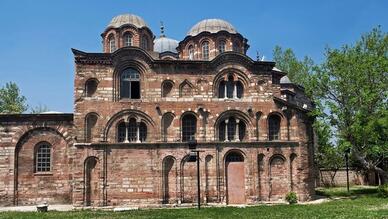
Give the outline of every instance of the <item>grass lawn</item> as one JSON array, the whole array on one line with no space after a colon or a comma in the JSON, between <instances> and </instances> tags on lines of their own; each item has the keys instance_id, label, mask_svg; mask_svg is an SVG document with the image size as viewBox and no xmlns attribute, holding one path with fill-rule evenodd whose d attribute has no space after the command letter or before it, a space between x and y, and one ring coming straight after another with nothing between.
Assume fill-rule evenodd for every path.
<instances>
[{"instance_id":1,"label":"grass lawn","mask_svg":"<svg viewBox=\"0 0 388 219\"><path fill-rule=\"evenodd\" d=\"M318 194L327 196L336 200L319 204L303 205L278 205L270 206L266 205L242 208L226 207L214 208L204 208L199 211L195 208L185 209L166 209L138 210L123 212L99 211L93 211L49 212L45 213L29 212L0 212L0 218L54 218L58 219L67 218L143 218L220 218L224 219L227 218L388 218L388 199L380 198L376 196L376 187L353 187L350 194L346 194L346 188L317 189ZM346 198L337 200L339 196Z\"/></svg>"}]
</instances>

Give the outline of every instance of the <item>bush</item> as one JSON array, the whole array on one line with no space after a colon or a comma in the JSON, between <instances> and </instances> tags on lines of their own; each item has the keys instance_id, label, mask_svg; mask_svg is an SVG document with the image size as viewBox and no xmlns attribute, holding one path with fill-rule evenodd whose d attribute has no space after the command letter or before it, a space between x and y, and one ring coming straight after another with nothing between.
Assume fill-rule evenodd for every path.
<instances>
[{"instance_id":1,"label":"bush","mask_svg":"<svg viewBox=\"0 0 388 219\"><path fill-rule=\"evenodd\" d=\"M388 198L388 184L384 184L382 185L381 185L378 187L377 192L379 197Z\"/></svg>"},{"instance_id":2,"label":"bush","mask_svg":"<svg viewBox=\"0 0 388 219\"><path fill-rule=\"evenodd\" d=\"M289 203L289 204L293 204L297 203L297 196L295 192L290 192L288 193L287 193L286 197L286 201L290 202Z\"/></svg>"}]
</instances>

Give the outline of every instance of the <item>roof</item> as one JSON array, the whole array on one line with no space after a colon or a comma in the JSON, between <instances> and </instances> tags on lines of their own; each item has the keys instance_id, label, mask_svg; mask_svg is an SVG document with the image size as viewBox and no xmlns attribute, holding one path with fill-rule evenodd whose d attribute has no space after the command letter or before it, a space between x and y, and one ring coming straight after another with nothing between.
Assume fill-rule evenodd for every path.
<instances>
[{"instance_id":1,"label":"roof","mask_svg":"<svg viewBox=\"0 0 388 219\"><path fill-rule=\"evenodd\" d=\"M176 40L165 37L161 37L159 38L154 40L154 51L157 52L161 53L166 52L170 52L177 53L176 47L177 49L179 42Z\"/></svg>"},{"instance_id":2,"label":"roof","mask_svg":"<svg viewBox=\"0 0 388 219\"><path fill-rule=\"evenodd\" d=\"M124 14L116 16L115 16L108 25L107 27L119 28L120 27L124 25L132 25L138 28L147 27L149 27L148 26L144 20L140 17L136 15L130 14Z\"/></svg>"},{"instance_id":3,"label":"roof","mask_svg":"<svg viewBox=\"0 0 388 219\"><path fill-rule=\"evenodd\" d=\"M206 19L199 22L192 27L187 34L187 35L191 36L195 36L201 33L201 32L205 32L216 33L220 31L226 31L230 33L236 34L237 30L233 27L233 25L228 22L221 19Z\"/></svg>"}]
</instances>

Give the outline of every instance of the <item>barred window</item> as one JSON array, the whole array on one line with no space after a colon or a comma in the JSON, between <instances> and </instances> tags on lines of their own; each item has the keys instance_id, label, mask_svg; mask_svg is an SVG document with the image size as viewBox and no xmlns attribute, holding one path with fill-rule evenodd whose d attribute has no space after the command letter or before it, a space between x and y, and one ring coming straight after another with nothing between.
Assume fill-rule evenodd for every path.
<instances>
[{"instance_id":1,"label":"barred window","mask_svg":"<svg viewBox=\"0 0 388 219\"><path fill-rule=\"evenodd\" d=\"M130 119L128 126L128 137L129 142L135 142L137 139L137 126L136 121L133 117L132 119Z\"/></svg>"},{"instance_id":2,"label":"barred window","mask_svg":"<svg viewBox=\"0 0 388 219\"><path fill-rule=\"evenodd\" d=\"M126 126L125 122L121 122L118 126L117 136L118 138L118 142L123 142L125 141L126 133Z\"/></svg>"},{"instance_id":3,"label":"barred window","mask_svg":"<svg viewBox=\"0 0 388 219\"><path fill-rule=\"evenodd\" d=\"M146 36L143 36L141 39L141 48L145 50L148 50L148 40Z\"/></svg>"},{"instance_id":4,"label":"barred window","mask_svg":"<svg viewBox=\"0 0 388 219\"><path fill-rule=\"evenodd\" d=\"M279 140L280 138L280 124L281 118L277 115L271 115L268 119L269 136L269 140Z\"/></svg>"},{"instance_id":5,"label":"barred window","mask_svg":"<svg viewBox=\"0 0 388 219\"><path fill-rule=\"evenodd\" d=\"M114 35L111 35L109 38L109 50L112 54L116 49L116 44Z\"/></svg>"},{"instance_id":6,"label":"barred window","mask_svg":"<svg viewBox=\"0 0 388 219\"><path fill-rule=\"evenodd\" d=\"M203 60L208 60L209 58L209 43L210 42L206 41L202 43L202 56Z\"/></svg>"},{"instance_id":7,"label":"barred window","mask_svg":"<svg viewBox=\"0 0 388 219\"><path fill-rule=\"evenodd\" d=\"M197 120L195 116L191 114L187 114L189 115L185 115L182 119L182 141L187 141L196 139L195 138L196 130L196 126Z\"/></svg>"},{"instance_id":8,"label":"barred window","mask_svg":"<svg viewBox=\"0 0 388 219\"><path fill-rule=\"evenodd\" d=\"M126 33L128 34L125 34L123 39L124 41L123 43L125 47L132 46L132 35L130 33Z\"/></svg>"},{"instance_id":9,"label":"barred window","mask_svg":"<svg viewBox=\"0 0 388 219\"><path fill-rule=\"evenodd\" d=\"M218 51L220 54L224 52L225 52L225 47L226 45L225 40L224 42L223 40L219 42L218 47Z\"/></svg>"},{"instance_id":10,"label":"barred window","mask_svg":"<svg viewBox=\"0 0 388 219\"><path fill-rule=\"evenodd\" d=\"M35 162L35 172L47 172L51 171L51 146L50 144L46 142L41 142L43 143L39 143L36 147Z\"/></svg>"}]
</instances>

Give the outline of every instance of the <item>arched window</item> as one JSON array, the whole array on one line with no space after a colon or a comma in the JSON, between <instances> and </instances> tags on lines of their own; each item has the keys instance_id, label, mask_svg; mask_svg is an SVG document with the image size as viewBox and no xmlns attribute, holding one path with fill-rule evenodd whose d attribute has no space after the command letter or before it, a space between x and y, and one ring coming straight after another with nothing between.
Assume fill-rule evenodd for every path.
<instances>
[{"instance_id":1,"label":"arched window","mask_svg":"<svg viewBox=\"0 0 388 219\"><path fill-rule=\"evenodd\" d=\"M92 78L93 79L88 79L85 84L85 92L87 97L89 97L93 96L93 95L96 91L97 90L98 82L96 79Z\"/></svg>"},{"instance_id":2,"label":"arched window","mask_svg":"<svg viewBox=\"0 0 388 219\"><path fill-rule=\"evenodd\" d=\"M241 141L244 139L246 131L246 127L244 122L239 119L237 119L233 117L229 117L220 123L218 128L219 138L220 141Z\"/></svg>"},{"instance_id":3,"label":"arched window","mask_svg":"<svg viewBox=\"0 0 388 219\"><path fill-rule=\"evenodd\" d=\"M42 143L38 143L35 148L35 172L50 172L51 170L51 146L49 143L45 142L40 142Z\"/></svg>"},{"instance_id":4,"label":"arched window","mask_svg":"<svg viewBox=\"0 0 388 219\"><path fill-rule=\"evenodd\" d=\"M206 41L202 43L202 59L205 60L209 60L209 43L210 42Z\"/></svg>"},{"instance_id":5,"label":"arched window","mask_svg":"<svg viewBox=\"0 0 388 219\"><path fill-rule=\"evenodd\" d=\"M239 42L235 41L233 43L233 51L238 52L240 52L240 46Z\"/></svg>"},{"instance_id":6,"label":"arched window","mask_svg":"<svg viewBox=\"0 0 388 219\"><path fill-rule=\"evenodd\" d=\"M218 46L218 51L220 55L222 53L225 52L226 48L225 50L226 46L226 44L224 40L220 40L222 41L219 41Z\"/></svg>"},{"instance_id":7,"label":"arched window","mask_svg":"<svg viewBox=\"0 0 388 219\"><path fill-rule=\"evenodd\" d=\"M186 142L187 141L191 140L195 140L196 128L196 126L197 120L195 116L191 114L186 114L188 115L184 115L182 119L182 128L181 126L182 132L182 141Z\"/></svg>"},{"instance_id":8,"label":"arched window","mask_svg":"<svg viewBox=\"0 0 388 219\"><path fill-rule=\"evenodd\" d=\"M137 122L136 119L132 118L127 122L123 122L119 123L117 132L118 142L123 142L125 143L134 142L138 143L146 141L147 135L147 127L145 123L143 122Z\"/></svg>"},{"instance_id":9,"label":"arched window","mask_svg":"<svg viewBox=\"0 0 388 219\"><path fill-rule=\"evenodd\" d=\"M98 117L97 116L96 114L92 113L91 113L87 115L85 119L85 142L91 142L93 137L93 130L97 122Z\"/></svg>"},{"instance_id":10,"label":"arched window","mask_svg":"<svg viewBox=\"0 0 388 219\"><path fill-rule=\"evenodd\" d=\"M188 48L189 60L194 60L194 48L191 44Z\"/></svg>"},{"instance_id":11,"label":"arched window","mask_svg":"<svg viewBox=\"0 0 388 219\"><path fill-rule=\"evenodd\" d=\"M219 85L218 92L218 98L242 98L243 96L243 90L244 92L243 84L239 81L234 81L234 79L232 75L229 75L227 81L221 81Z\"/></svg>"},{"instance_id":12,"label":"arched window","mask_svg":"<svg viewBox=\"0 0 388 219\"><path fill-rule=\"evenodd\" d=\"M141 41L141 48L145 50L148 50L148 40L146 36L142 36Z\"/></svg>"},{"instance_id":13,"label":"arched window","mask_svg":"<svg viewBox=\"0 0 388 219\"><path fill-rule=\"evenodd\" d=\"M168 80L166 82L165 80L162 84L162 95L160 96L165 97L169 96L170 92L171 93L173 86L173 82Z\"/></svg>"},{"instance_id":14,"label":"arched window","mask_svg":"<svg viewBox=\"0 0 388 219\"><path fill-rule=\"evenodd\" d=\"M123 44L125 47L132 46L132 34L128 33L126 33L123 38Z\"/></svg>"},{"instance_id":15,"label":"arched window","mask_svg":"<svg viewBox=\"0 0 388 219\"><path fill-rule=\"evenodd\" d=\"M123 71L120 76L120 98L140 99L140 74L134 69L130 68Z\"/></svg>"},{"instance_id":16,"label":"arched window","mask_svg":"<svg viewBox=\"0 0 388 219\"><path fill-rule=\"evenodd\" d=\"M280 124L281 120L280 116L276 115L270 115L268 119L268 132L269 140L279 140L280 138Z\"/></svg>"},{"instance_id":17,"label":"arched window","mask_svg":"<svg viewBox=\"0 0 388 219\"><path fill-rule=\"evenodd\" d=\"M167 142L168 138L168 130L170 126L171 126L174 119L174 115L171 113L165 113L162 118L161 124L162 132L162 138L164 142Z\"/></svg>"},{"instance_id":18,"label":"arched window","mask_svg":"<svg viewBox=\"0 0 388 219\"><path fill-rule=\"evenodd\" d=\"M116 43L114 35L111 35L109 38L109 49L110 53L114 53L112 52L116 51Z\"/></svg>"}]
</instances>

